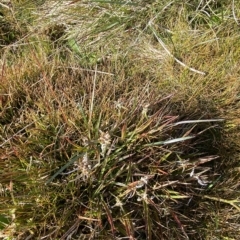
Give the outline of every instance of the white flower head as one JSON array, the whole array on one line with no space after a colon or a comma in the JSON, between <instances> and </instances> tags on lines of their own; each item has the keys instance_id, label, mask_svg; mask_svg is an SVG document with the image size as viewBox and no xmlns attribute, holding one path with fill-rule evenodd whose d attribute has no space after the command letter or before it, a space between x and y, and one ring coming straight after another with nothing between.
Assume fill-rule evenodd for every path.
<instances>
[{"instance_id":1,"label":"white flower head","mask_svg":"<svg viewBox=\"0 0 240 240\"><path fill-rule=\"evenodd\" d=\"M101 145L101 155L104 156L105 156L107 148L111 145L111 137L109 133L108 132L104 132L100 130L98 131L100 131L100 135L99 139L98 139Z\"/></svg>"}]
</instances>

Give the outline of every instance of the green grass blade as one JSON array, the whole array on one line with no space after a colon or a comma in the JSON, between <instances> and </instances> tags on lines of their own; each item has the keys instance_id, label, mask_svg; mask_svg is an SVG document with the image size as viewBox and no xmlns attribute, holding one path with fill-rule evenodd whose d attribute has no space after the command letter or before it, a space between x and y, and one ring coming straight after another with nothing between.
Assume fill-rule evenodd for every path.
<instances>
[{"instance_id":1,"label":"green grass blade","mask_svg":"<svg viewBox=\"0 0 240 240\"><path fill-rule=\"evenodd\" d=\"M144 147L152 146L165 145L175 143L180 142L194 138L196 136L189 136L185 137L177 138L174 139L163 141L156 142L147 144L144 145Z\"/></svg>"},{"instance_id":2,"label":"green grass blade","mask_svg":"<svg viewBox=\"0 0 240 240\"><path fill-rule=\"evenodd\" d=\"M55 173L49 180L45 183L46 185L50 183L60 174L68 167L76 161L86 153L81 153L83 154L77 154L72 157L69 161L70 162L68 162Z\"/></svg>"},{"instance_id":3,"label":"green grass blade","mask_svg":"<svg viewBox=\"0 0 240 240\"><path fill-rule=\"evenodd\" d=\"M132 3L125 1L116 1L102 0L93 0L90 2L105 3L113 4L122 5L128 5L137 6L137 4L136 3Z\"/></svg>"},{"instance_id":4,"label":"green grass blade","mask_svg":"<svg viewBox=\"0 0 240 240\"><path fill-rule=\"evenodd\" d=\"M172 125L175 126L183 124L199 123L203 123L214 122L222 122L226 120L224 119L208 119L204 120L193 120L181 121L174 124Z\"/></svg>"}]
</instances>

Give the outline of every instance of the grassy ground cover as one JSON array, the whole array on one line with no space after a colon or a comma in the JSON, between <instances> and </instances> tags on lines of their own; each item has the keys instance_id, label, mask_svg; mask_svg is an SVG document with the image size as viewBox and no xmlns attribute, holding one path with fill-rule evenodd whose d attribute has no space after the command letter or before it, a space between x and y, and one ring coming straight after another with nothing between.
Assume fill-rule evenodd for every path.
<instances>
[{"instance_id":1,"label":"grassy ground cover","mask_svg":"<svg viewBox=\"0 0 240 240\"><path fill-rule=\"evenodd\" d=\"M231 240L240 238L240 184L239 143L240 37L240 1L205 0L93 1L45 1L13 0L0 3L0 206L0 239L149 239L214 239Z\"/></svg>"}]
</instances>

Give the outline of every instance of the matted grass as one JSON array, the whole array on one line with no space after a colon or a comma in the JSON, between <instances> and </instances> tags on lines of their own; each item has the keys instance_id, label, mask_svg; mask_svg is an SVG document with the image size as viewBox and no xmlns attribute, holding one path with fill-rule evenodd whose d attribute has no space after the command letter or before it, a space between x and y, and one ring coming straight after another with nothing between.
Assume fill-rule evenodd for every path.
<instances>
[{"instance_id":1,"label":"matted grass","mask_svg":"<svg viewBox=\"0 0 240 240\"><path fill-rule=\"evenodd\" d=\"M145 2L115 1L38 1L6 1L0 4L1 21L0 34L1 75L0 92L0 232L0 237L4 239L235 239L240 238L239 213L240 209L239 188L239 56L239 26L240 6L237 1L152 1Z\"/></svg>"}]
</instances>

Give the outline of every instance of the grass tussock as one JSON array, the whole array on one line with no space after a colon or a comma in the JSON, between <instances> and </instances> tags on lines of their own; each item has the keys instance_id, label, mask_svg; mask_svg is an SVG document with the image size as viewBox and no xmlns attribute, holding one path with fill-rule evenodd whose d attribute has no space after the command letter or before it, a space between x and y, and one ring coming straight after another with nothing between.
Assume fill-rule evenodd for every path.
<instances>
[{"instance_id":1,"label":"grass tussock","mask_svg":"<svg viewBox=\"0 0 240 240\"><path fill-rule=\"evenodd\" d=\"M239 26L240 6L237 1L149 1L145 2L113 1L4 1L0 6L0 74L1 78L0 89L0 238L5 239L190 239L238 239L240 235L239 228L239 136Z\"/></svg>"}]
</instances>

